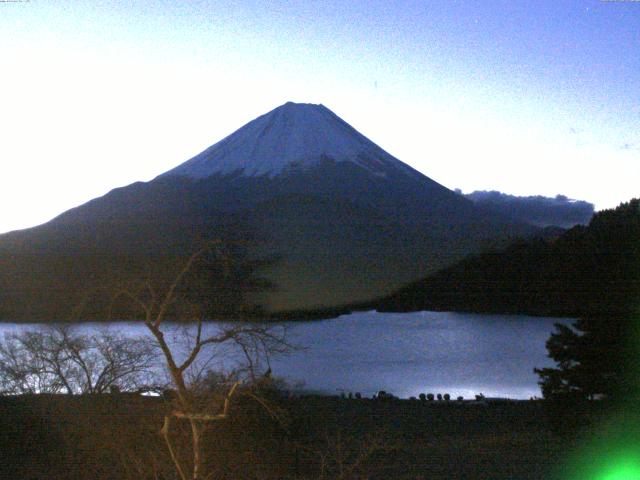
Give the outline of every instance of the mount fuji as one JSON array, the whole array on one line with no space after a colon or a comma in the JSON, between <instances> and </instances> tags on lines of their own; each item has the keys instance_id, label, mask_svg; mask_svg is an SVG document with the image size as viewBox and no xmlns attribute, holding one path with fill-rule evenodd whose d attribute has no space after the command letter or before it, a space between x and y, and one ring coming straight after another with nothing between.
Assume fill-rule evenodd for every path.
<instances>
[{"instance_id":1,"label":"mount fuji","mask_svg":"<svg viewBox=\"0 0 640 480\"><path fill-rule=\"evenodd\" d=\"M106 284L150 275L169 276L205 238L251 239L243 255L254 263L264 258L260 272L273 287L243 292L268 314L336 308L378 298L483 248L536 232L535 228L478 206L393 157L322 105L287 103L254 120L186 162L145 183L139 182L114 190L35 228L0 235L0 319L64 319L82 299L83 292L94 291Z\"/></svg>"},{"instance_id":2,"label":"mount fuji","mask_svg":"<svg viewBox=\"0 0 640 480\"><path fill-rule=\"evenodd\" d=\"M288 103L254 120L190 160L163 175L183 176L193 179L203 179L215 174L229 174L240 172L247 176L265 176L272 178L278 175L291 173L296 169L307 169L323 159L330 159L337 162L351 162L374 175L385 176L386 168L392 168L410 175L417 173L373 143L323 105Z\"/></svg>"}]
</instances>

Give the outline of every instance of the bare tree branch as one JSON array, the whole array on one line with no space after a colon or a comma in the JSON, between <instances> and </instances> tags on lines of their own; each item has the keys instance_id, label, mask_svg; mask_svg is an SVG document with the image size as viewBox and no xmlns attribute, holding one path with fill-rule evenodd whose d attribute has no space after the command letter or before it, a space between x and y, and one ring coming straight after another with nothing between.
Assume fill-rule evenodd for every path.
<instances>
[{"instance_id":1,"label":"bare tree branch","mask_svg":"<svg viewBox=\"0 0 640 480\"><path fill-rule=\"evenodd\" d=\"M182 269L172 283L160 306L159 310L154 322L154 326L157 328L164 319L168 307L176 300L175 293L176 289L180 284L185 276L192 269L194 262L214 247L221 244L221 240L212 240L205 245L204 247L192 254Z\"/></svg>"},{"instance_id":2,"label":"bare tree branch","mask_svg":"<svg viewBox=\"0 0 640 480\"><path fill-rule=\"evenodd\" d=\"M291 346L284 341L284 330L279 334L269 327L260 324L236 323L225 326L215 333L206 335L203 326L203 313L205 309L190 303L182 288L187 276L206 253L214 251L222 262L224 280L228 277L232 269L232 259L220 240L212 240L190 256L163 294L159 295L149 282L142 283L142 288L118 290L115 298L121 297L128 298L145 313L144 324L156 341L163 355L166 367L176 390L175 407L165 419L161 432L181 480L201 480L204 476L201 438L210 422L220 421L228 418L232 400L237 393L244 378L248 377L251 386L257 383L255 372L265 358L268 365L270 355L287 352ZM208 354L218 351L226 345L235 345L244 355L243 367L238 368L216 389L207 386L202 377L203 369L194 377L190 377L206 349ZM195 321L195 334L183 360L178 363L175 348L166 337L164 325L171 307L177 303L179 307L176 319L182 323ZM171 438L178 433L171 431L171 418L189 422L192 460L188 462L181 459ZM251 391L250 395L267 408L267 404ZM187 475L186 464L191 464L191 471ZM233 384L229 385L228 380L235 376ZM205 356L205 366L210 360Z\"/></svg>"},{"instance_id":3,"label":"bare tree branch","mask_svg":"<svg viewBox=\"0 0 640 480\"><path fill-rule=\"evenodd\" d=\"M126 338L110 334L105 331L90 335L76 333L68 326L49 326L36 331L28 331L6 335L0 346L0 393L18 394L23 393L58 393L64 390L67 394L98 393L106 392L111 386L117 386L122 390L137 391L143 389L154 389L151 384L155 379L154 348L147 338Z\"/></svg>"}]
</instances>

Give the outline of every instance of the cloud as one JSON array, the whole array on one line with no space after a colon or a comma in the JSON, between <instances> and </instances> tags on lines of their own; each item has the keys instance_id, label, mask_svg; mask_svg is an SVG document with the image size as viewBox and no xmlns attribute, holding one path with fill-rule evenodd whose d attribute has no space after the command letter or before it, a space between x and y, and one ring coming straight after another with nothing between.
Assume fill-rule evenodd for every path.
<instances>
[{"instance_id":1,"label":"cloud","mask_svg":"<svg viewBox=\"0 0 640 480\"><path fill-rule=\"evenodd\" d=\"M553 225L568 228L580 224L588 224L594 212L594 204L581 200L574 200L560 194L555 197L533 196L515 196L496 191L475 191L464 195L476 204L488 209L534 225L543 227Z\"/></svg>"}]
</instances>

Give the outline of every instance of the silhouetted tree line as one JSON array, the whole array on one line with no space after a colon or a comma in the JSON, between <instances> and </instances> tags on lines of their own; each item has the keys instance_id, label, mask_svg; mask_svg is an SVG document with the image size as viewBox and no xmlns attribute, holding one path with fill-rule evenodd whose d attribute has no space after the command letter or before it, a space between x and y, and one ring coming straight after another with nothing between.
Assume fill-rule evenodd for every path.
<instances>
[{"instance_id":1,"label":"silhouetted tree line","mask_svg":"<svg viewBox=\"0 0 640 480\"><path fill-rule=\"evenodd\" d=\"M575 226L553 241L540 239L520 240L504 250L490 252L469 258L405 288L375 304L380 311L452 310L459 311L524 314L556 316L612 318L631 315L640 298L639 240L640 236L640 200L635 199L614 209L598 212L587 226Z\"/></svg>"}]
</instances>

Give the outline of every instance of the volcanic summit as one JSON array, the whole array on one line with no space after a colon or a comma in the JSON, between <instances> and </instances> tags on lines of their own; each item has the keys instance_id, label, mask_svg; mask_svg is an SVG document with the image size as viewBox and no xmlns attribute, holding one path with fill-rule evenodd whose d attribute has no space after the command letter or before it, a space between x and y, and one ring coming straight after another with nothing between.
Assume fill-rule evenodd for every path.
<instances>
[{"instance_id":1,"label":"volcanic summit","mask_svg":"<svg viewBox=\"0 0 640 480\"><path fill-rule=\"evenodd\" d=\"M489 245L532 232L533 228L483 209L393 157L324 106L289 102L259 117L187 161L145 183L139 182L123 187L66 212L44 225L0 236L0 317L8 319L63 319L81 300L81 293L150 274L169 275L205 238L249 239L244 256L261 267L260 274L269 280L272 288L247 292L250 301L272 314L339 307L380 297Z\"/></svg>"}]
</instances>

